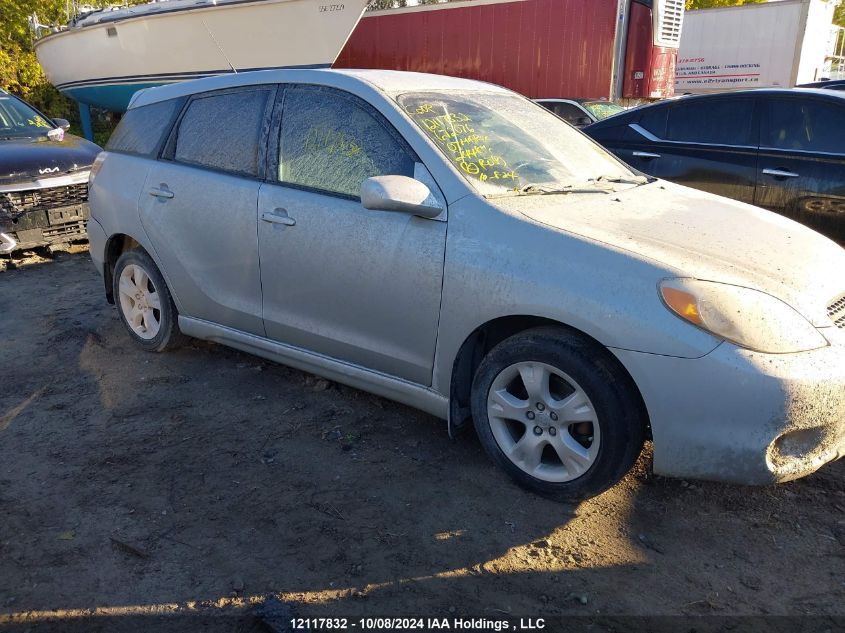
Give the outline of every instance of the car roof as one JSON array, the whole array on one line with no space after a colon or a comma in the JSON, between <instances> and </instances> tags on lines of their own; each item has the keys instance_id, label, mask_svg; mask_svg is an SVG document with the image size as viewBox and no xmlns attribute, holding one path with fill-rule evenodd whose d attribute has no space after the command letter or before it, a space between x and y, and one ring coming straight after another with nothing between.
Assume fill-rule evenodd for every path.
<instances>
[{"instance_id":1,"label":"car roof","mask_svg":"<svg viewBox=\"0 0 845 633\"><path fill-rule=\"evenodd\" d=\"M696 94L680 95L680 100L684 102L691 100L725 97L742 96L752 96L763 95L782 96L811 94L818 95L828 98L832 96L835 98L845 98L841 95L837 95L833 92L829 90L816 88L765 88L722 92L702 94ZM679 100L674 100L676 104Z\"/></svg>"},{"instance_id":2,"label":"car roof","mask_svg":"<svg viewBox=\"0 0 845 633\"><path fill-rule=\"evenodd\" d=\"M838 86L845 85L845 79L839 79L835 80L829 80L813 82L802 84L795 87L799 88L823 88L825 89L831 86Z\"/></svg>"},{"instance_id":3,"label":"car roof","mask_svg":"<svg viewBox=\"0 0 845 633\"><path fill-rule=\"evenodd\" d=\"M507 89L490 83L433 74L384 70L290 69L278 69L233 73L146 89L137 92L130 102L129 109L170 99L215 90L252 85L283 83L302 83L329 86L345 89L366 86L391 94L408 91L467 90L509 93Z\"/></svg>"}]
</instances>

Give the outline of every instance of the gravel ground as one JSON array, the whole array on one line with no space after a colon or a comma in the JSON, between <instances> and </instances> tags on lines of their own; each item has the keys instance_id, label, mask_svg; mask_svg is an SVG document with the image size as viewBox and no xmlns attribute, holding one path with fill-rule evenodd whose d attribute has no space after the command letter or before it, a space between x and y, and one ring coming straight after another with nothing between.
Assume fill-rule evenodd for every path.
<instances>
[{"instance_id":1,"label":"gravel ground","mask_svg":"<svg viewBox=\"0 0 845 633\"><path fill-rule=\"evenodd\" d=\"M199 619L218 612L234 614L273 595L301 616L471 615L476 617L582 615L845 615L845 459L802 481L769 488L747 488L663 479L650 475L648 450L623 483L596 499L572 507L548 501L517 488L488 462L473 434L451 442L441 421L412 409L212 344L196 342L174 353L152 355L133 348L85 252L48 258L28 257L0 277L0 628L68 630L81 621L86 632L132 621L144 630L164 630L158 615Z\"/></svg>"}]
</instances>

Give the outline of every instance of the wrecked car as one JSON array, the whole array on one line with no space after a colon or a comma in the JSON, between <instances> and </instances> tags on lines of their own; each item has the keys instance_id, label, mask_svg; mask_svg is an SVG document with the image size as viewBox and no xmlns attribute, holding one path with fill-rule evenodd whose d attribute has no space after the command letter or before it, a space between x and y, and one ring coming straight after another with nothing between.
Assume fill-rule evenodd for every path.
<instances>
[{"instance_id":1,"label":"wrecked car","mask_svg":"<svg viewBox=\"0 0 845 633\"><path fill-rule=\"evenodd\" d=\"M35 247L46 246L52 248L61 247L73 241L86 239L88 180L90 168L100 150L99 146L65 132L70 126L64 119L51 120L17 97L0 90L0 255Z\"/></svg>"},{"instance_id":2,"label":"wrecked car","mask_svg":"<svg viewBox=\"0 0 845 633\"><path fill-rule=\"evenodd\" d=\"M91 172L90 254L130 339L153 353L174 348L187 336L214 341L411 405L447 420L453 434L473 424L488 455L518 483L542 494L570 500L595 495L616 483L632 467L648 437L653 441L654 469L658 474L753 484L778 482L808 475L845 451L845 249L802 225L752 206L640 175L540 105L488 83L431 75L384 71L277 70L208 78L139 92Z\"/></svg>"}]
</instances>

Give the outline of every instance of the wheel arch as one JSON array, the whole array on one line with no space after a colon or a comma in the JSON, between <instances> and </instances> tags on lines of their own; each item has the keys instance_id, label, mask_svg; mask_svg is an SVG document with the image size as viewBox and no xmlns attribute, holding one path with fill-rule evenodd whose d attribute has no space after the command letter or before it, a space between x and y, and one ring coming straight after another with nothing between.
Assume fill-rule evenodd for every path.
<instances>
[{"instance_id":1,"label":"wheel arch","mask_svg":"<svg viewBox=\"0 0 845 633\"><path fill-rule=\"evenodd\" d=\"M121 254L127 251L139 248L143 250L149 254L139 241L129 235L121 233L117 233L109 237L106 243L104 255L103 277L107 301L111 304L115 304L115 299L113 289L113 276L116 263Z\"/></svg>"},{"instance_id":2,"label":"wheel arch","mask_svg":"<svg viewBox=\"0 0 845 633\"><path fill-rule=\"evenodd\" d=\"M537 327L552 327L568 330L588 340L603 349L608 349L602 343L583 331L567 324L550 318L528 315L509 315L490 320L479 326L469 334L461 345L453 362L450 380L449 415L449 434L454 437L471 425L470 397L473 378L477 369L485 355L494 347L509 337ZM638 401L645 424L647 438L652 437L647 408L639 388L629 371L616 356L608 351L608 359L616 365L628 379Z\"/></svg>"}]
</instances>

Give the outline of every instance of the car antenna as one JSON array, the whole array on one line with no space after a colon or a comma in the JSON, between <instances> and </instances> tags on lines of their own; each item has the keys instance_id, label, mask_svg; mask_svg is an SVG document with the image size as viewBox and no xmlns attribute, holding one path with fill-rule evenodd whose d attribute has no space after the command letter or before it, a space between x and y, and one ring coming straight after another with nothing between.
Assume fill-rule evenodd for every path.
<instances>
[{"instance_id":1,"label":"car antenna","mask_svg":"<svg viewBox=\"0 0 845 633\"><path fill-rule=\"evenodd\" d=\"M238 72L225 53L223 49L213 34L208 27L204 18L201 19L202 23L207 32L214 43L217 47L223 57L232 70L234 74L237 74Z\"/></svg>"}]
</instances>

